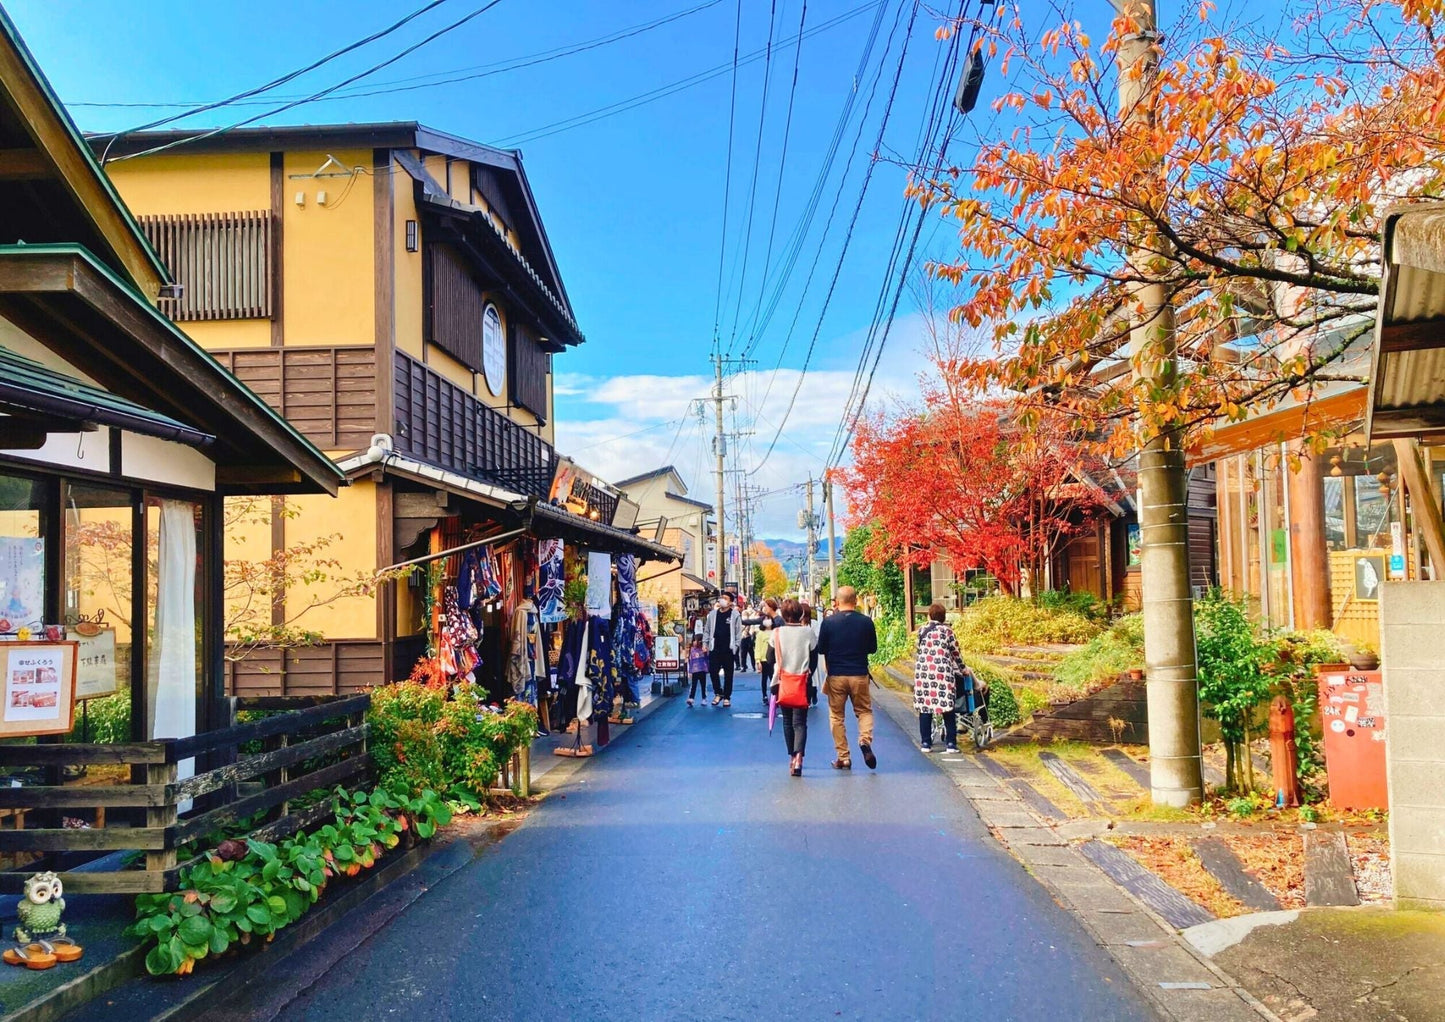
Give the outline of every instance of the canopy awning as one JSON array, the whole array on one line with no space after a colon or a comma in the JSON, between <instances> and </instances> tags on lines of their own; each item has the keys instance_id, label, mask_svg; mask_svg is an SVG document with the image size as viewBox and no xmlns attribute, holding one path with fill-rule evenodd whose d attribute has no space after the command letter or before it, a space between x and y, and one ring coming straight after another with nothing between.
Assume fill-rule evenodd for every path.
<instances>
[{"instance_id":1,"label":"canopy awning","mask_svg":"<svg viewBox=\"0 0 1445 1022\"><path fill-rule=\"evenodd\" d=\"M1330 429L1344 429L1358 423L1364 418L1368 393L1363 385L1351 385L1302 401L1291 397L1273 408L1244 420L1216 427L1208 438L1191 447L1186 456L1191 466L1209 463L1225 457L1253 451L1270 445L1295 440Z\"/></svg>"},{"instance_id":2,"label":"canopy awning","mask_svg":"<svg viewBox=\"0 0 1445 1022\"><path fill-rule=\"evenodd\" d=\"M1413 439L1445 443L1445 202L1408 206L1386 214L1382 251L1383 272L1373 351L1367 427L1371 439Z\"/></svg>"},{"instance_id":3,"label":"canopy awning","mask_svg":"<svg viewBox=\"0 0 1445 1022\"><path fill-rule=\"evenodd\" d=\"M713 592L717 590L717 587L698 576L683 570L681 574L685 584L685 588L694 588L705 592Z\"/></svg>"}]
</instances>

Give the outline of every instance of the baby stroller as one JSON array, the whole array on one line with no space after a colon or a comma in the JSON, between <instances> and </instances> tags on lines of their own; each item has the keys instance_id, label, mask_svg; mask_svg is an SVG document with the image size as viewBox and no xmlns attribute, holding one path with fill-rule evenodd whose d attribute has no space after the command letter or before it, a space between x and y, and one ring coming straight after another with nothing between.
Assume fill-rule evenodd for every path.
<instances>
[{"instance_id":1,"label":"baby stroller","mask_svg":"<svg viewBox=\"0 0 1445 1022\"><path fill-rule=\"evenodd\" d=\"M987 687L979 685L972 671L966 667L955 678L955 711L958 730L970 736L976 749L982 750L989 744L994 736L993 726L988 720L987 697ZM933 718L933 739L935 744L941 744L945 741L943 714L935 714Z\"/></svg>"}]
</instances>

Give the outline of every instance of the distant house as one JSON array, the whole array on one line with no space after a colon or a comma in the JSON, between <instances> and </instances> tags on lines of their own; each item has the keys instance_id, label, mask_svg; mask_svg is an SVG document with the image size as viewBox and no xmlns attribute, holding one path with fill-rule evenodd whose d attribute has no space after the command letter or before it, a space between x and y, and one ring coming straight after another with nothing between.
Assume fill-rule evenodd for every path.
<instances>
[{"instance_id":1,"label":"distant house","mask_svg":"<svg viewBox=\"0 0 1445 1022\"><path fill-rule=\"evenodd\" d=\"M677 552L681 559L680 571L667 566L649 565L639 572L639 581L650 585L656 596L669 599L680 613L705 594L716 589L715 580L708 577L716 568L705 563L712 530L713 504L690 497L686 484L674 466L669 465L613 483L639 508L638 524L643 531Z\"/></svg>"}]
</instances>

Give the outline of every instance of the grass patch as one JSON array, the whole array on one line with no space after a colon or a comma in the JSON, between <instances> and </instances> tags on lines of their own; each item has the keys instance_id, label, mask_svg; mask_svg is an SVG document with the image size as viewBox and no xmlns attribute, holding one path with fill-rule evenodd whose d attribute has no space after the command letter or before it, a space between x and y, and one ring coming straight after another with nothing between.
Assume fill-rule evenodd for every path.
<instances>
[{"instance_id":1,"label":"grass patch","mask_svg":"<svg viewBox=\"0 0 1445 1022\"><path fill-rule=\"evenodd\" d=\"M1001 596L992 596L973 603L960 612L952 623L961 647L969 651L987 653L997 652L1004 646L1085 643L1100 633L1103 626L1071 609L1053 609L1037 605L1030 601Z\"/></svg>"},{"instance_id":2,"label":"grass patch","mask_svg":"<svg viewBox=\"0 0 1445 1022\"><path fill-rule=\"evenodd\" d=\"M1106 631L1093 637L1083 648L1065 656L1055 670L1055 677L1061 687L1085 693L1111 682L1131 669L1142 669L1144 663L1142 614L1134 614L1122 618Z\"/></svg>"}]
</instances>

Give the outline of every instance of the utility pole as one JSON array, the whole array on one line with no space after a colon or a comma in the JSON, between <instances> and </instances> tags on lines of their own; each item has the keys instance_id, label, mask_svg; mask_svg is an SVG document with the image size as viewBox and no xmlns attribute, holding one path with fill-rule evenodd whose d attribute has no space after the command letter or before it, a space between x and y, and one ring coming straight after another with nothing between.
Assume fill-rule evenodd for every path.
<instances>
[{"instance_id":1,"label":"utility pole","mask_svg":"<svg viewBox=\"0 0 1445 1022\"><path fill-rule=\"evenodd\" d=\"M720 591L724 587L726 576L725 484L724 476L726 449L723 414L723 360L720 352L714 356L715 366L715 386L713 398L715 409L716 430L714 440L716 484L716 505L717 533L715 567L717 578L716 583Z\"/></svg>"},{"instance_id":2,"label":"utility pole","mask_svg":"<svg viewBox=\"0 0 1445 1022\"><path fill-rule=\"evenodd\" d=\"M1153 435L1145 418L1137 419L1140 448L1138 470L1142 599L1144 623L1151 793L1154 804L1183 807L1202 799L1203 789L1196 652L1188 558L1187 473L1179 429L1170 426ZM1152 229L1139 236L1130 262L1142 281L1132 288L1136 317L1131 329L1130 350L1136 381L1154 392L1176 393L1178 371L1174 311L1166 286L1151 278L1150 263L1168 242ZM1122 118L1132 123L1153 124L1152 89L1160 65L1155 0L1115 0L1115 6L1131 23L1132 31L1121 39L1119 49L1119 92Z\"/></svg>"},{"instance_id":3,"label":"utility pole","mask_svg":"<svg viewBox=\"0 0 1445 1022\"><path fill-rule=\"evenodd\" d=\"M836 600L838 589L836 535L834 500L834 482L830 479L825 479L824 486L825 503L828 535L828 564L830 588L830 598Z\"/></svg>"},{"instance_id":4,"label":"utility pole","mask_svg":"<svg viewBox=\"0 0 1445 1022\"><path fill-rule=\"evenodd\" d=\"M809 602L813 600L817 590L816 584L815 567L816 532L817 520L814 509L814 481L810 475L806 483L806 513L807 545L806 568L807 590Z\"/></svg>"}]
</instances>

